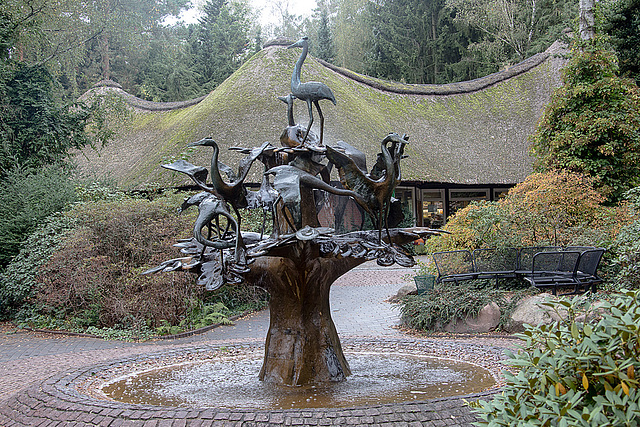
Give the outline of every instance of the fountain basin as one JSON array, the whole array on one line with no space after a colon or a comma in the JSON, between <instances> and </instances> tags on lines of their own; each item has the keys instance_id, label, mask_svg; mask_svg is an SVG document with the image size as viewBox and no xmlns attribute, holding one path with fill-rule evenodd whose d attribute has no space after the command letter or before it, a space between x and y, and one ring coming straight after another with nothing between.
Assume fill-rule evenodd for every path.
<instances>
[{"instance_id":1,"label":"fountain basin","mask_svg":"<svg viewBox=\"0 0 640 427\"><path fill-rule=\"evenodd\" d=\"M262 360L256 352L246 351L243 355L229 354L224 349L205 354L199 354L199 360L172 364L168 359L165 367L139 371L112 379L99 388L105 398L127 403L163 406L240 408L260 410L285 409L338 408L387 404L471 394L491 389L496 383L491 372L475 364L402 352L346 352L353 373L346 381L293 387L261 382L257 379Z\"/></svg>"},{"instance_id":2,"label":"fountain basin","mask_svg":"<svg viewBox=\"0 0 640 427\"><path fill-rule=\"evenodd\" d=\"M432 399L416 396L402 402L388 403L357 404L347 407L328 407L301 409L254 409L242 407L164 406L118 402L105 397L101 387L119 377L124 377L133 373L167 367L167 362L186 365L203 360L220 351L243 358L248 353L260 353L262 347L256 344L210 345L177 348L157 353L140 355L56 375L49 379L9 398L0 410L0 421L7 425L34 425L47 421L62 425L71 421L87 425L126 421L131 425L141 425L154 420L161 425L171 425L179 420L200 425L239 425L243 423L254 423L259 425L303 424L311 418L315 424L383 424L393 422L422 422L444 420L447 425L468 425L476 420L466 402L478 399L489 399L504 384L500 374L504 348L469 344L455 341L387 338L378 340L366 339L347 339L342 342L347 354L367 352L384 353L400 353L460 360L485 368L496 381L490 389L477 393Z\"/></svg>"}]
</instances>

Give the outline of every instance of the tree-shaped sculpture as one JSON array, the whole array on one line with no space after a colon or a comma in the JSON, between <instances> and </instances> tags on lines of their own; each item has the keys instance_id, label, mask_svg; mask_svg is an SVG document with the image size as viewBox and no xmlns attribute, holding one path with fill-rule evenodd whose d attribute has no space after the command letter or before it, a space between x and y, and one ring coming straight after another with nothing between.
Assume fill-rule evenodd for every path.
<instances>
[{"instance_id":1,"label":"tree-shaped sculpture","mask_svg":"<svg viewBox=\"0 0 640 427\"><path fill-rule=\"evenodd\" d=\"M381 146L384 166L372 177L361 170L357 173L358 164L366 168L362 153L342 141L331 147L282 144L279 148L266 143L257 148L232 148L248 155L241 162L239 178L227 184L220 180L217 145L208 139L193 145L209 145L214 147L211 170L213 185L207 183L208 170L181 160L164 167L187 175L204 191L187 199L181 209L197 204L199 213L194 230L194 238L180 241L177 245L185 256L167 261L147 272L186 270L199 273L198 282L211 290L223 285L244 283L265 288L270 294L270 325L265 344L265 354L260 379L281 384L294 385L344 380L350 373L331 314L329 303L330 287L338 277L364 262L375 259L379 265L387 266L395 263L409 267L415 262L400 245L439 231L424 228L387 229L385 240L381 238L384 217L389 211L390 196L399 179L399 164L406 139L396 134L390 134L383 139ZM338 234L331 228L320 227L314 195L318 190L353 199L373 216L379 229ZM273 209L273 233L267 237L260 233L241 232L240 206ZM243 181L247 170L257 158L264 164L263 196L246 192ZM338 188L328 183L328 171L333 165L339 169L347 188ZM308 136L298 133L291 136L304 139ZM228 203L237 217L232 215ZM201 231L206 228L206 238Z\"/></svg>"}]
</instances>

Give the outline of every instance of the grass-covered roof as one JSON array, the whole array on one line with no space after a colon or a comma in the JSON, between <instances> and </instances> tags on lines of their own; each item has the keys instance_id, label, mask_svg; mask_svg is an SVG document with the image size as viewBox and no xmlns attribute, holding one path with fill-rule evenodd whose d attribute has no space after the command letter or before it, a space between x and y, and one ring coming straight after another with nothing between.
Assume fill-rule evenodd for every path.
<instances>
[{"instance_id":1,"label":"grass-covered roof","mask_svg":"<svg viewBox=\"0 0 640 427\"><path fill-rule=\"evenodd\" d=\"M553 91L561 83L559 71L564 61L554 53L560 48L555 45L544 54L540 54L508 70L477 80L449 85L409 85L375 79L332 66L308 57L302 69L302 81L321 81L331 88L337 99L337 106L321 100L325 121L325 145L343 140L365 152L369 167L374 163L382 139L391 131L411 136L405 152L409 157L403 161L403 180L469 184L510 184L522 181L531 171L532 160L528 155L528 139ZM128 102L137 108L129 123L123 123L116 139L98 153L88 149L76 158L82 172L93 177L113 179L124 188L139 188L151 185L168 186L190 184L188 178L161 168L161 164L183 158L197 165L209 166L212 149L205 147L188 148L187 143L206 137L214 138L222 148L221 160L233 167L240 158L238 154L225 151L230 146L254 147L268 141L279 147L279 137L287 123L286 105L276 98L290 93L290 76L300 50L271 46L257 53L230 77L200 102L188 106L174 105L170 111L152 103L137 103L128 95ZM295 121L306 126L308 119L306 103L295 101ZM261 165L255 163L248 181L260 182ZM319 133L319 120L315 111L314 132Z\"/></svg>"}]
</instances>

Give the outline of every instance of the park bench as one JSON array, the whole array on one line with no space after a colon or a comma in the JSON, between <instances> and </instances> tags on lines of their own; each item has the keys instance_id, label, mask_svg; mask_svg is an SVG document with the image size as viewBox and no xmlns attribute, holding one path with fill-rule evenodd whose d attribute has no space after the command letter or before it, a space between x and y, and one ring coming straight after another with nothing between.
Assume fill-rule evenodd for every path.
<instances>
[{"instance_id":1,"label":"park bench","mask_svg":"<svg viewBox=\"0 0 640 427\"><path fill-rule=\"evenodd\" d=\"M451 282L457 283L461 281L480 279L493 279L497 283L500 278L522 278L538 288L548 290L555 294L561 289L571 289L571 294L583 293L588 290L595 291L597 285L603 281L597 276L597 269L605 249L590 247L572 247L539 246L519 248L483 248L472 251L464 250L437 252L432 255L438 272L436 283Z\"/></svg>"}]
</instances>

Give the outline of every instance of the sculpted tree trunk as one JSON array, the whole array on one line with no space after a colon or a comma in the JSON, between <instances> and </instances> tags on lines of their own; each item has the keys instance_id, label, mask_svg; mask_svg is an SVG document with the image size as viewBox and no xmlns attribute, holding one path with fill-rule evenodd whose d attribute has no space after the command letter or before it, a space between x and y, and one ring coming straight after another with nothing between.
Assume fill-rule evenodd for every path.
<instances>
[{"instance_id":1,"label":"sculpted tree trunk","mask_svg":"<svg viewBox=\"0 0 640 427\"><path fill-rule=\"evenodd\" d=\"M337 278L352 268L364 262L364 259L322 257L319 252L319 245L310 241L298 241L288 248L290 253L286 257L266 256L258 259L251 265L251 272L245 276L247 281L266 288L270 294L270 327L266 338L264 363L260 375L260 379L269 382L292 385L344 380L350 373L349 366L344 356L336 329L332 319L329 301L330 287Z\"/></svg>"}]
</instances>

